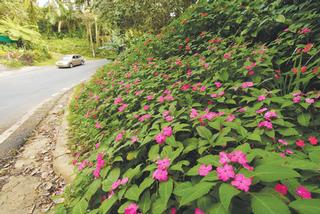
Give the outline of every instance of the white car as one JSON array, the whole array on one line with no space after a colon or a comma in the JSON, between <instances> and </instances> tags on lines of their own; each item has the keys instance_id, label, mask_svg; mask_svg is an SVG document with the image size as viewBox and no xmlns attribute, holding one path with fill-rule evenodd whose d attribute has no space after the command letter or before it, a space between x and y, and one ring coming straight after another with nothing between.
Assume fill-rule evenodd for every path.
<instances>
[{"instance_id":1,"label":"white car","mask_svg":"<svg viewBox=\"0 0 320 214\"><path fill-rule=\"evenodd\" d=\"M71 68L78 65L82 65L85 64L85 59L80 55L75 54L73 55L67 55L63 56L60 60L56 62L56 66L59 68Z\"/></svg>"}]
</instances>

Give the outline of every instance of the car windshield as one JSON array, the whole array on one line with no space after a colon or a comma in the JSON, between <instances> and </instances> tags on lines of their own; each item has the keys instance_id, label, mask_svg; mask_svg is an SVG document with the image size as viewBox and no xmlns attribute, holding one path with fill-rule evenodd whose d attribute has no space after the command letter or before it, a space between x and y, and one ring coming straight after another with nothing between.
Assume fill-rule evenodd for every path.
<instances>
[{"instance_id":1,"label":"car windshield","mask_svg":"<svg viewBox=\"0 0 320 214\"><path fill-rule=\"evenodd\" d=\"M72 59L72 56L64 56L60 59L63 61L69 60Z\"/></svg>"}]
</instances>

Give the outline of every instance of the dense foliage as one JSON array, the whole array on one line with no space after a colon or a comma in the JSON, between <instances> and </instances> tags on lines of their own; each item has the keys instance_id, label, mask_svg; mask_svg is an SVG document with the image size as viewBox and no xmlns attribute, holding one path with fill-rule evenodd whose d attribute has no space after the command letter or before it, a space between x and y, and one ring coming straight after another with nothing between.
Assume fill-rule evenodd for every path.
<instances>
[{"instance_id":1,"label":"dense foliage","mask_svg":"<svg viewBox=\"0 0 320 214\"><path fill-rule=\"evenodd\" d=\"M210 2L204 1L193 5L178 19L174 21L158 35L146 35L116 61L99 71L90 82L79 87L70 106L70 116L72 143L75 157L74 163L78 174L74 182L63 194L65 201L55 209L57 213L229 213L297 213L306 214L320 212L320 189L319 185L320 153L319 141L320 115L319 84L320 4L315 1L275 1L217 0Z\"/></svg>"}]
</instances>

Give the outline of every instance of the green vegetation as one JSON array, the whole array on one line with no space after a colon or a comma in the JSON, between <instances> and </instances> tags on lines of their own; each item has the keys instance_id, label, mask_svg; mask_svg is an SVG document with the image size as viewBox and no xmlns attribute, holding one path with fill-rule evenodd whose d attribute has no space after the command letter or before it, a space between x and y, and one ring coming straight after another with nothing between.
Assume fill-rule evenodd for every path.
<instances>
[{"instance_id":1,"label":"green vegetation","mask_svg":"<svg viewBox=\"0 0 320 214\"><path fill-rule=\"evenodd\" d=\"M156 35L146 34L138 38L127 51L111 64L100 70L89 83L79 86L70 106L71 144L74 153L77 178L62 196L66 200L55 208L56 213L176 213L240 213L245 214L294 213L307 214L318 213L320 206L319 172L320 166L319 154L320 104L319 96L320 34L319 14L320 6L316 1L278 1L217 0L198 2Z\"/></svg>"}]
</instances>

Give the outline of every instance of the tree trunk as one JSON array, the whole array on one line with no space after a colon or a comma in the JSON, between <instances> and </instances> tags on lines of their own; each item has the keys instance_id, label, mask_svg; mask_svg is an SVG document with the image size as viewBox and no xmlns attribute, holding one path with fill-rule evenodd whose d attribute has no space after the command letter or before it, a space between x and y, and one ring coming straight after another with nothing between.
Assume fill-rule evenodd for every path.
<instances>
[{"instance_id":1,"label":"tree trunk","mask_svg":"<svg viewBox=\"0 0 320 214\"><path fill-rule=\"evenodd\" d=\"M95 38L96 44L100 45L98 44L100 44L99 41L99 33L98 29L97 18L95 17L94 21L95 19Z\"/></svg>"},{"instance_id":2,"label":"tree trunk","mask_svg":"<svg viewBox=\"0 0 320 214\"><path fill-rule=\"evenodd\" d=\"M89 38L90 42L90 46L92 50L92 55L95 59L95 53L93 41L92 32L91 24L92 23L88 24Z\"/></svg>"},{"instance_id":3,"label":"tree trunk","mask_svg":"<svg viewBox=\"0 0 320 214\"><path fill-rule=\"evenodd\" d=\"M62 21L59 21L58 24L58 33L61 33Z\"/></svg>"}]
</instances>

